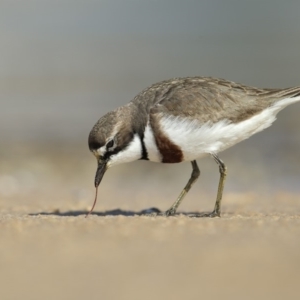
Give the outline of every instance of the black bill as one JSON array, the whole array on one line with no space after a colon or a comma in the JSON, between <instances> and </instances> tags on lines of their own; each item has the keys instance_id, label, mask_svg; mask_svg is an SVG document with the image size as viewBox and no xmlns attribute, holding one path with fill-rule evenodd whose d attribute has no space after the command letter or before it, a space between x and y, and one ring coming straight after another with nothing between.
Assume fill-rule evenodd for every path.
<instances>
[{"instance_id":1,"label":"black bill","mask_svg":"<svg viewBox=\"0 0 300 300\"><path fill-rule=\"evenodd\" d=\"M98 187L100 183L107 168L106 165L106 161L101 161L99 160L97 169L95 177L95 181L94 181L96 189Z\"/></svg>"}]
</instances>

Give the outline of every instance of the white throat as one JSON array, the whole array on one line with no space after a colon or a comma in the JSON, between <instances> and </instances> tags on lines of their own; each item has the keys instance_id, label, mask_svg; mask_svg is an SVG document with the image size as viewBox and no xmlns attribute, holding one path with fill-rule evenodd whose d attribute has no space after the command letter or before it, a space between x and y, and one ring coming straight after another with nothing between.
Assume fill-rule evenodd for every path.
<instances>
[{"instance_id":1,"label":"white throat","mask_svg":"<svg viewBox=\"0 0 300 300\"><path fill-rule=\"evenodd\" d=\"M108 167L110 167L123 163L131 162L137 160L139 160L142 156L142 146L140 138L136 133L131 141L126 148L116 154L111 156L109 161L107 164Z\"/></svg>"},{"instance_id":2,"label":"white throat","mask_svg":"<svg viewBox=\"0 0 300 300\"><path fill-rule=\"evenodd\" d=\"M144 141L145 145L148 155L148 159L153 162L161 162L162 160L162 158L159 150L157 147L153 131L151 126L148 120L148 122L145 129L144 136Z\"/></svg>"}]
</instances>

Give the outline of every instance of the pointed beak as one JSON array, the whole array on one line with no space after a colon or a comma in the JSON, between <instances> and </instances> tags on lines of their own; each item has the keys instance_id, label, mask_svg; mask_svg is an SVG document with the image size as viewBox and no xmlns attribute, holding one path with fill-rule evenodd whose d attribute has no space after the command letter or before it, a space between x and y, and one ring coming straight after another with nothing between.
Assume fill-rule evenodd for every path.
<instances>
[{"instance_id":1,"label":"pointed beak","mask_svg":"<svg viewBox=\"0 0 300 300\"><path fill-rule=\"evenodd\" d=\"M95 181L94 181L96 189L98 187L103 177L105 172L107 169L107 162L103 160L99 160L98 163L98 165L95 177Z\"/></svg>"}]
</instances>

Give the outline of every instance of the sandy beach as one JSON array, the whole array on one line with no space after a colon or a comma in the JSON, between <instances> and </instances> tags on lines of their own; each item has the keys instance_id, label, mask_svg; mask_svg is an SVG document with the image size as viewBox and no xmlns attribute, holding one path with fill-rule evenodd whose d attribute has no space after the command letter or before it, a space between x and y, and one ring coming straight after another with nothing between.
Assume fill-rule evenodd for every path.
<instances>
[{"instance_id":1,"label":"sandy beach","mask_svg":"<svg viewBox=\"0 0 300 300\"><path fill-rule=\"evenodd\" d=\"M234 214L225 213L222 218L212 219L191 218L181 215L172 218L140 216L125 217L121 215L100 217L93 215L87 219L83 216L59 216L54 213L49 215L1 214L1 269L0 274L2 299L170 299L201 299L281 299L285 297L290 299L298 297L298 284L300 263L299 250L300 243L299 234L300 218L299 214L265 213L248 214L235 212Z\"/></svg>"},{"instance_id":2,"label":"sandy beach","mask_svg":"<svg viewBox=\"0 0 300 300\"><path fill-rule=\"evenodd\" d=\"M2 188L0 222L0 265L1 299L201 299L292 299L297 297L300 265L300 207L298 194L277 191L268 195L262 192L241 192L225 191L222 218L189 218L188 212L194 213L213 208L214 194L201 189L203 182L199 183L183 203L178 215L171 217L137 215L141 210L153 207L164 210L171 204L175 195L172 179L177 187L189 173L189 165L182 165L186 174L169 176L169 172L174 172L171 166L164 172L155 165L126 165L110 172L100 188L98 202L93 214L85 218L86 213L92 204L94 190L92 184L96 164L90 155L76 156L63 154L47 157L39 155L15 163L20 166L14 169L8 164L2 163L4 170L1 179ZM132 174L129 182L121 183L129 169ZM79 157L83 158L75 168L81 172L74 172L74 161ZM140 174L149 169L145 184ZM151 190L151 177L156 190ZM169 191L166 182L173 188ZM167 181L159 184L163 177ZM155 177L152 171L159 171Z\"/></svg>"},{"instance_id":3,"label":"sandy beach","mask_svg":"<svg viewBox=\"0 0 300 300\"><path fill-rule=\"evenodd\" d=\"M140 161L112 168L106 172L99 188L98 201L93 214L85 218L94 201L96 161L89 151L87 143L89 132L98 119L106 113L130 101L141 91L152 84L170 78L192 76L211 76L261 88L283 88L299 86L300 54L300 1L184 1L103 1L37 0L19 1L3 0L0 5L0 274L0 300L170 300L266 300L299 299L300 259L300 117L300 102L285 108L271 127L219 154L228 168L220 218L190 217L213 209L218 185L219 174L217 164L209 157L197 161L202 174L178 209L178 214L173 217L147 215L153 208L162 212L170 208L191 175L191 163L166 165Z\"/></svg>"}]
</instances>

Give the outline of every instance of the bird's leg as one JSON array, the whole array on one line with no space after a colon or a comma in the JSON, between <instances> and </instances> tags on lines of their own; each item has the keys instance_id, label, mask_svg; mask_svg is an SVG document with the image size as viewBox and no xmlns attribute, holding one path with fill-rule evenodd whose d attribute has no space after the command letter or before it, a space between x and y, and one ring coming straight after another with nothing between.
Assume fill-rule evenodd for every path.
<instances>
[{"instance_id":1,"label":"bird's leg","mask_svg":"<svg viewBox=\"0 0 300 300\"><path fill-rule=\"evenodd\" d=\"M200 175L200 171L197 164L195 160L191 161L191 162L193 170L192 171L191 176L188 182L182 191L177 199L171 207L170 209L165 212L166 217L167 216L171 216L175 214L177 209L184 197L188 192L192 186L199 176Z\"/></svg>"},{"instance_id":2,"label":"bird's leg","mask_svg":"<svg viewBox=\"0 0 300 300\"><path fill-rule=\"evenodd\" d=\"M227 173L227 168L223 162L216 154L212 153L211 155L219 166L220 178L218 188L217 196L215 205L214 209L211 213L202 215L200 216L209 217L220 217L221 211L221 203L224 185Z\"/></svg>"}]
</instances>

